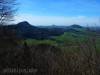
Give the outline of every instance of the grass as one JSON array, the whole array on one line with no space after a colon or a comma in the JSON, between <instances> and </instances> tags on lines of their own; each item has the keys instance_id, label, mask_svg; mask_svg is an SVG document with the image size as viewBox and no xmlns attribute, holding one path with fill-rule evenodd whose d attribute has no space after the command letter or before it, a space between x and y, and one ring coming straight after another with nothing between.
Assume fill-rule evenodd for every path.
<instances>
[{"instance_id":1,"label":"grass","mask_svg":"<svg viewBox=\"0 0 100 75\"><path fill-rule=\"evenodd\" d=\"M80 34L69 32L65 32L63 35L55 37L53 40L40 40L30 39L24 40L25 43L26 41L29 46L43 44L53 45L58 47L65 51L79 51L80 49L80 45L78 44L85 45L90 41L89 38L90 37L91 39L91 36L85 34L84 36L84 34ZM96 40L94 44L96 47L96 51L99 52L100 52L100 38L98 37L96 37L95 40ZM90 42L90 47L92 45Z\"/></svg>"},{"instance_id":2,"label":"grass","mask_svg":"<svg viewBox=\"0 0 100 75\"><path fill-rule=\"evenodd\" d=\"M32 45L45 44L53 45L57 45L57 42L56 41L48 40L40 40L30 39L28 39L23 41L26 41L28 45L32 46Z\"/></svg>"}]
</instances>

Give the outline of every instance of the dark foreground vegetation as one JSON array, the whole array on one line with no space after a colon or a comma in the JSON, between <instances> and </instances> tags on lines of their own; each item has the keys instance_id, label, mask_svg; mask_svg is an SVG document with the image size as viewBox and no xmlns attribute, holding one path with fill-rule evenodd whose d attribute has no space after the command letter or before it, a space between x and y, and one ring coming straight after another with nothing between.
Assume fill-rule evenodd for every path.
<instances>
[{"instance_id":1,"label":"dark foreground vegetation","mask_svg":"<svg viewBox=\"0 0 100 75\"><path fill-rule=\"evenodd\" d=\"M21 75L19 74L28 75L100 75L100 39L99 34L96 34L96 33L89 30L84 32L84 34L80 34L84 31L79 29L81 28L78 28L79 31L75 31L71 30L68 32L68 31L63 34L59 36L57 36L52 39L47 39L43 40L39 39L38 40L32 39L24 39L16 37L16 30L12 29L2 28L1 26L0 33L0 71L1 75ZM29 71L29 69L32 69L32 71Z\"/></svg>"}]
</instances>

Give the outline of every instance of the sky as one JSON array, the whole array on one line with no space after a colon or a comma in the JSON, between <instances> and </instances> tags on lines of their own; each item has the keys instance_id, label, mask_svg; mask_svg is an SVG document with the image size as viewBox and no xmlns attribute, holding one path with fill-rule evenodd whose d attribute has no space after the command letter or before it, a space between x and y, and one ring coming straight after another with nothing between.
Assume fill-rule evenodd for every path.
<instances>
[{"instance_id":1,"label":"sky","mask_svg":"<svg viewBox=\"0 0 100 75\"><path fill-rule=\"evenodd\" d=\"M86 24L91 25L99 25L100 17L100 0L18 0L19 5L18 6L17 16L16 14L15 18L15 22L17 23L23 21L28 21L30 24L35 25L53 25L51 24L60 25L69 25L73 24L88 25Z\"/></svg>"}]
</instances>

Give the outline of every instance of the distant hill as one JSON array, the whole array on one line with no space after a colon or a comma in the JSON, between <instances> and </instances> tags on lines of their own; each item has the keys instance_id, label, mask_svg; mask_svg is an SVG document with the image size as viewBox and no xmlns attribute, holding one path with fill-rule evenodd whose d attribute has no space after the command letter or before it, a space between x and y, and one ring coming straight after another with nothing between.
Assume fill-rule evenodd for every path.
<instances>
[{"instance_id":1,"label":"distant hill","mask_svg":"<svg viewBox=\"0 0 100 75\"><path fill-rule=\"evenodd\" d=\"M80 33L80 34L84 32L85 28L79 25L73 24L75 25L67 26L62 27L64 26L56 26L48 27L50 26L44 27L34 26L30 24L26 21L22 21L24 22L21 22L17 24L13 25L3 26L6 30L15 30L16 32L16 36L23 39L31 38L34 39L51 39L53 37L58 36L64 34L64 32L67 32Z\"/></svg>"},{"instance_id":2,"label":"distant hill","mask_svg":"<svg viewBox=\"0 0 100 75\"><path fill-rule=\"evenodd\" d=\"M17 24L13 25L4 26L2 27L6 30L14 30L16 32L16 36L20 38L27 39L27 38L40 39L50 39L51 37L60 35L64 33L64 31L62 31L62 30L57 28L53 29L52 27L52 29L37 27L39 26L34 26L30 24L26 21L22 21L24 22L21 22Z\"/></svg>"},{"instance_id":3,"label":"distant hill","mask_svg":"<svg viewBox=\"0 0 100 75\"><path fill-rule=\"evenodd\" d=\"M82 26L75 24L74 24L69 27L73 28L84 28Z\"/></svg>"}]
</instances>

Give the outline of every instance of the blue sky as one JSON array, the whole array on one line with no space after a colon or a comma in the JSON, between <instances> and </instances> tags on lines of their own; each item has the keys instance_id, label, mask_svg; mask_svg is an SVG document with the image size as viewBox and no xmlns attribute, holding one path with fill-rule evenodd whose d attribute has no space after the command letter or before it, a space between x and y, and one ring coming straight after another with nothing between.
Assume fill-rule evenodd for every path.
<instances>
[{"instance_id":1,"label":"blue sky","mask_svg":"<svg viewBox=\"0 0 100 75\"><path fill-rule=\"evenodd\" d=\"M66 25L75 24L75 23L84 25L88 24L92 25L90 24L99 24L100 12L99 7L100 9L100 0L18 0L19 5L19 9L16 18L15 16L16 22L19 22L25 20L29 21L31 24L38 25L50 25L54 24L61 25Z\"/></svg>"}]
</instances>

